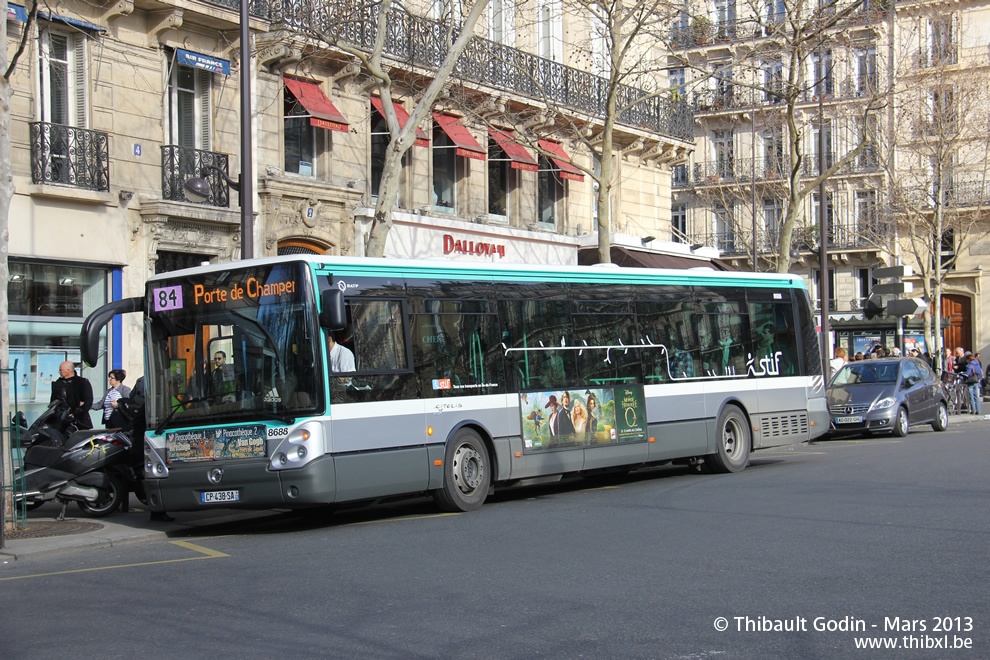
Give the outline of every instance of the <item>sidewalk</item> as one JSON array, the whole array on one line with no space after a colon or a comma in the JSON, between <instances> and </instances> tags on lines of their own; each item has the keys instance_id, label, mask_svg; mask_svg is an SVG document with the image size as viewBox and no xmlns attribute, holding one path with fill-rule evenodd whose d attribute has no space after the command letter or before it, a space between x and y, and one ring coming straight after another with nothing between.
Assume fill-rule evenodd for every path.
<instances>
[{"instance_id":1,"label":"sidewalk","mask_svg":"<svg viewBox=\"0 0 990 660\"><path fill-rule=\"evenodd\" d=\"M285 510L248 511L229 509L176 513L172 522L154 522L142 503L132 493L128 513L116 512L105 518L98 519L85 516L73 502L66 510L66 521L55 520L61 511L61 504L48 503L27 514L25 529L7 533L4 548L0 549L0 564L26 558L64 553L78 550L104 548L135 542L184 536L204 527L265 517L281 515Z\"/></svg>"},{"instance_id":2,"label":"sidewalk","mask_svg":"<svg viewBox=\"0 0 990 660\"><path fill-rule=\"evenodd\" d=\"M128 513L115 513L103 519L96 519L85 517L74 503L67 508L65 521L55 521L62 508L56 503L49 503L28 514L27 529L8 534L5 548L0 549L0 564L26 558L70 552L76 550L102 548L129 543L187 535L199 528L227 523L281 515L285 510L247 511L228 509L175 513L173 522L153 522L141 503L132 494ZM990 421L990 408L985 415L950 415L949 428L963 424Z\"/></svg>"}]
</instances>

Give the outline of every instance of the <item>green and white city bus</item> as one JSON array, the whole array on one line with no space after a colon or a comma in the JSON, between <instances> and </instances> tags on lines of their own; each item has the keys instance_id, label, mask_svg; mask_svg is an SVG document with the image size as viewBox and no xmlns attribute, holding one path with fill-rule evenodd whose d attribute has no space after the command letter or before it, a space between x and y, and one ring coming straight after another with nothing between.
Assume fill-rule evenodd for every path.
<instances>
[{"instance_id":1,"label":"green and white city bus","mask_svg":"<svg viewBox=\"0 0 990 660\"><path fill-rule=\"evenodd\" d=\"M178 511L223 506L256 508L303 507L429 492L444 510L467 511L481 506L494 485L553 475L583 474L675 462L701 464L721 473L744 470L753 450L811 440L829 430L817 333L804 281L793 275L635 269L294 256L204 266L153 276L143 297L112 302L91 315L83 327L83 358L92 364L102 328L116 313L142 312L145 320L147 423L144 470L152 509ZM350 355L330 360L330 349Z\"/></svg>"}]
</instances>

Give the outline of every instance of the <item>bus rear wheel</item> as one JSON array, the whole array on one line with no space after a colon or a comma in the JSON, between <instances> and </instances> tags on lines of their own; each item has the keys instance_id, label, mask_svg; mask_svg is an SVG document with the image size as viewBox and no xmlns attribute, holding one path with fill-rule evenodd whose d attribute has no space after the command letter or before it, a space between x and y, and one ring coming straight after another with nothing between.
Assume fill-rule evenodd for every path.
<instances>
[{"instance_id":1,"label":"bus rear wheel","mask_svg":"<svg viewBox=\"0 0 990 660\"><path fill-rule=\"evenodd\" d=\"M746 417L738 407L730 405L725 407L719 416L716 427L717 439L717 451L706 458L712 471L718 473L726 473L739 472L747 466L749 457L751 438Z\"/></svg>"},{"instance_id":2,"label":"bus rear wheel","mask_svg":"<svg viewBox=\"0 0 990 660\"><path fill-rule=\"evenodd\" d=\"M441 510L453 512L465 512L475 510L481 507L487 496L491 481L490 459L485 444L478 433L470 429L462 429L456 433L447 444L444 465L444 483L441 489L434 491L434 498Z\"/></svg>"}]
</instances>

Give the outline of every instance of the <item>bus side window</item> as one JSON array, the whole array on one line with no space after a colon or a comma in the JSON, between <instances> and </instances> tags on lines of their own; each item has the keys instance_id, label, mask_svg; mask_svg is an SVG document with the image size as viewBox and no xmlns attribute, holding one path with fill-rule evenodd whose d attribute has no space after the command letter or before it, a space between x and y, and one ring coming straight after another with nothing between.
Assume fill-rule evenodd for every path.
<instances>
[{"instance_id":1,"label":"bus side window","mask_svg":"<svg viewBox=\"0 0 990 660\"><path fill-rule=\"evenodd\" d=\"M570 324L569 302L565 300L501 300L499 304L499 314L506 326L503 335L506 346L506 366L511 372L514 387L521 390L534 389L553 389L573 383L576 375L575 358L576 350L555 350L562 345L574 346Z\"/></svg>"},{"instance_id":2,"label":"bus side window","mask_svg":"<svg viewBox=\"0 0 990 660\"><path fill-rule=\"evenodd\" d=\"M386 372L407 369L407 362L402 309L399 301L389 300L348 300L348 311L349 321L347 335L342 344L354 354L355 372Z\"/></svg>"}]
</instances>

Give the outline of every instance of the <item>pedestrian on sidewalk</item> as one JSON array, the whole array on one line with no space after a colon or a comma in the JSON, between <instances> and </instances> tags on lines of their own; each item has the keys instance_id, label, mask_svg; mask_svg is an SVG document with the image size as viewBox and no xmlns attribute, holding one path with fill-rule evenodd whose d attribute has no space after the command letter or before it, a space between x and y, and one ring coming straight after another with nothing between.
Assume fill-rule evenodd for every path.
<instances>
[{"instance_id":1,"label":"pedestrian on sidewalk","mask_svg":"<svg viewBox=\"0 0 990 660\"><path fill-rule=\"evenodd\" d=\"M87 430L93 427L89 414L93 401L92 387L89 381L84 377L76 375L75 364L71 361L65 361L60 364L59 370L60 378L52 382L52 386L50 403L60 399L68 406L69 415L77 429Z\"/></svg>"},{"instance_id":2,"label":"pedestrian on sidewalk","mask_svg":"<svg viewBox=\"0 0 990 660\"><path fill-rule=\"evenodd\" d=\"M130 430L131 424L130 420L117 409L119 399L130 397L131 389L122 383L126 377L126 370L116 369L108 372L108 388L102 399L93 403L92 410L102 410L102 420L106 429L119 428L125 431Z\"/></svg>"},{"instance_id":3,"label":"pedestrian on sidewalk","mask_svg":"<svg viewBox=\"0 0 990 660\"><path fill-rule=\"evenodd\" d=\"M981 381L983 377L983 372L981 362L973 355L967 352L966 357L970 358L966 366L965 375L965 382L969 389L970 403L970 410L971 414L977 415L981 414L981 403L982 399L981 388Z\"/></svg>"}]
</instances>

